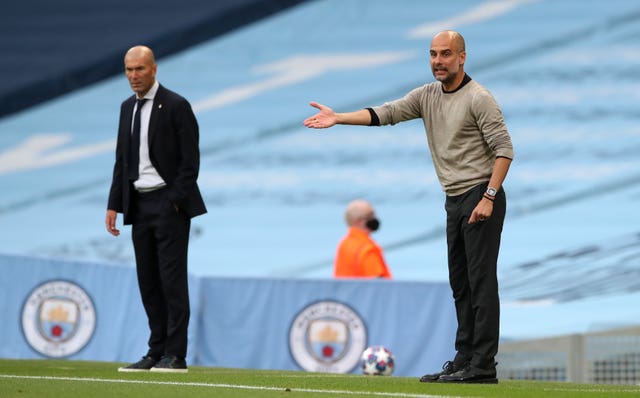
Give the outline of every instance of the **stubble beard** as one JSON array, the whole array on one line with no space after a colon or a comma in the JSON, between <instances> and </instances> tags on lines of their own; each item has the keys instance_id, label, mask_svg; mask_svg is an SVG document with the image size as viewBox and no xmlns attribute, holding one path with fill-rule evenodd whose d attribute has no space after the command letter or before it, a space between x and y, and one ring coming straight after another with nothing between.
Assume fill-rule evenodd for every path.
<instances>
[{"instance_id":1,"label":"stubble beard","mask_svg":"<svg viewBox=\"0 0 640 398\"><path fill-rule=\"evenodd\" d=\"M433 70L433 72L434 78L439 81L443 84L446 85L453 83L457 77L458 76L458 72L449 72L448 70L444 70L447 72L445 76L437 76Z\"/></svg>"}]
</instances>

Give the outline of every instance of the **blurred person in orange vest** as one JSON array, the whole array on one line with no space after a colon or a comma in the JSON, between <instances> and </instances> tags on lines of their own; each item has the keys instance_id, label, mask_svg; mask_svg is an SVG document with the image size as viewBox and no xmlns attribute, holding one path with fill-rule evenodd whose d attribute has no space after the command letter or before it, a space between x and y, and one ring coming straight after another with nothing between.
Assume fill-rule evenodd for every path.
<instances>
[{"instance_id":1,"label":"blurred person in orange vest","mask_svg":"<svg viewBox=\"0 0 640 398\"><path fill-rule=\"evenodd\" d=\"M341 241L338 247L334 264L334 278L391 278L391 274L385 262L382 249L371 239L370 234L379 228L380 223L376 216L372 205L365 200L357 199L348 204L345 214L345 220L348 227L347 235Z\"/></svg>"}]
</instances>

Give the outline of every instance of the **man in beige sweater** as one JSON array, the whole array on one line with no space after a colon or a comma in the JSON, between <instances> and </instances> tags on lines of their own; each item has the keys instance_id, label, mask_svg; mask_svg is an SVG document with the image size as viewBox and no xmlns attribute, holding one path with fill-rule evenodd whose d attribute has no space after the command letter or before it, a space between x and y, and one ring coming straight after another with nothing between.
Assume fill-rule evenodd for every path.
<instances>
[{"instance_id":1,"label":"man in beige sweater","mask_svg":"<svg viewBox=\"0 0 640 398\"><path fill-rule=\"evenodd\" d=\"M466 55L464 39L458 32L444 30L433 37L430 49L431 68L436 81L414 89L404 97L379 106L346 113L337 113L327 106L310 102L319 112L303 121L308 128L328 128L337 124L374 126L388 125L419 118L423 120L435 169L446 198L448 259L449 279L455 302L458 325L455 342L456 354L452 361L447 361L440 372L424 375L419 381L429 382L497 383L495 356L498 350L499 330L499 302L497 276L497 262L502 229L506 208L506 197L502 186L514 155L512 144L499 106L489 91L469 77L464 71Z\"/></svg>"}]
</instances>

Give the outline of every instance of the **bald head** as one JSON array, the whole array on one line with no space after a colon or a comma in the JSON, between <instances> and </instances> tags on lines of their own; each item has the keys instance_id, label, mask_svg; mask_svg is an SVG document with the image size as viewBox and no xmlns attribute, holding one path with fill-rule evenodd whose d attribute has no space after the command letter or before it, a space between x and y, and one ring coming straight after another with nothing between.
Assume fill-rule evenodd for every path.
<instances>
[{"instance_id":1,"label":"bald head","mask_svg":"<svg viewBox=\"0 0 640 398\"><path fill-rule=\"evenodd\" d=\"M346 209L345 214L345 220L348 226L356 226L357 224L361 224L369 218L373 216L374 212L373 208L370 203L366 201L361 199L357 199L349 203Z\"/></svg>"},{"instance_id":2,"label":"bald head","mask_svg":"<svg viewBox=\"0 0 640 398\"><path fill-rule=\"evenodd\" d=\"M459 53L467 50L466 49L465 40L461 34L455 31L450 30L446 30L438 33L433 37L432 42L432 47L434 42L443 43L447 43L451 49Z\"/></svg>"},{"instance_id":3,"label":"bald head","mask_svg":"<svg viewBox=\"0 0 640 398\"><path fill-rule=\"evenodd\" d=\"M129 49L124 57L125 71L128 80L133 91L141 98L149 91L155 82L155 78L157 67L153 52L149 47L143 46L136 46Z\"/></svg>"},{"instance_id":4,"label":"bald head","mask_svg":"<svg viewBox=\"0 0 640 398\"><path fill-rule=\"evenodd\" d=\"M125 55L125 64L127 59L143 59L147 62L151 64L155 64L155 58L153 52L149 47L141 45L133 47L129 49Z\"/></svg>"}]
</instances>

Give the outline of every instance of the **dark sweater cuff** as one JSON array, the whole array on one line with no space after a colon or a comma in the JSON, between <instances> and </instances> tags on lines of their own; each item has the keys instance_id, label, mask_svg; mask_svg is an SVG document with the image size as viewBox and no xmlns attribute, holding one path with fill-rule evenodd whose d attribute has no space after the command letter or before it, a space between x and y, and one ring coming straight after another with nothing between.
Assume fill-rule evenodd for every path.
<instances>
[{"instance_id":1,"label":"dark sweater cuff","mask_svg":"<svg viewBox=\"0 0 640 398\"><path fill-rule=\"evenodd\" d=\"M371 117L371 121L370 126L380 126L380 122L379 118L375 112L372 108L366 108L369 112Z\"/></svg>"}]
</instances>

